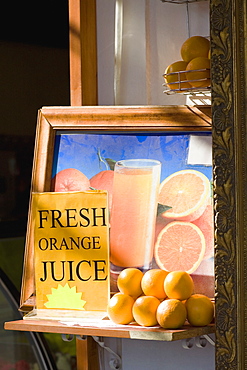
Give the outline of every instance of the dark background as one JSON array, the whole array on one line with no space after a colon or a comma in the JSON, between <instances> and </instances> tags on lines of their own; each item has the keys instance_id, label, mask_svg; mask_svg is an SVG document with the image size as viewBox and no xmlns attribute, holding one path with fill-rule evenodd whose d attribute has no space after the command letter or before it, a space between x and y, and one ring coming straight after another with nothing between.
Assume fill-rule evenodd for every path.
<instances>
[{"instance_id":1,"label":"dark background","mask_svg":"<svg viewBox=\"0 0 247 370\"><path fill-rule=\"evenodd\" d=\"M25 236L27 220L33 157L37 116L38 110L44 106L70 106L69 67L69 27L68 0L18 1L1 1L0 22L0 147L0 238L6 238L20 236Z\"/></svg>"},{"instance_id":2,"label":"dark background","mask_svg":"<svg viewBox=\"0 0 247 370\"><path fill-rule=\"evenodd\" d=\"M68 0L55 0L13 1L9 1L2 1L0 16L0 39L6 41L32 44L58 48L68 48L69 44L68 37L68 32L69 28L68 23Z\"/></svg>"}]
</instances>

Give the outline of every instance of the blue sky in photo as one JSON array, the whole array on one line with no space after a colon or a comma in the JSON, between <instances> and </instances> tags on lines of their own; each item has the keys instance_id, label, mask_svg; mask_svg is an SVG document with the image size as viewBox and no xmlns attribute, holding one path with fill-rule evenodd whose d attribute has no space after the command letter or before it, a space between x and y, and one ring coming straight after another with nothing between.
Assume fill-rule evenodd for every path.
<instances>
[{"instance_id":1,"label":"blue sky in photo","mask_svg":"<svg viewBox=\"0 0 247 370\"><path fill-rule=\"evenodd\" d=\"M161 181L174 172L185 169L193 169L203 172L211 181L212 177L212 166L206 166L202 164L190 165L187 163L190 133L176 134L158 133L152 134L112 133L108 134L102 133L83 133L60 133L56 135L52 176L63 169L70 168L76 168L85 174L89 179L97 173L101 171L109 168L107 164L108 159L115 161L126 159L133 159L142 158L159 160L162 164ZM199 136L208 135L212 135L207 133L204 134L200 132Z\"/></svg>"}]
</instances>

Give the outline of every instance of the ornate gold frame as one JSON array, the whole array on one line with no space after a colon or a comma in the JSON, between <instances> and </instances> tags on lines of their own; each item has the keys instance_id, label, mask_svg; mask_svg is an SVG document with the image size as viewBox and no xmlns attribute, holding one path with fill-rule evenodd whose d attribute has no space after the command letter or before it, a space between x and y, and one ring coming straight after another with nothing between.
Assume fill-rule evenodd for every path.
<instances>
[{"instance_id":1,"label":"ornate gold frame","mask_svg":"<svg viewBox=\"0 0 247 370\"><path fill-rule=\"evenodd\" d=\"M246 159L246 78L247 60L246 55L247 49L245 40L247 20L246 2L238 0L211 0L210 7L211 40L212 78L213 161L214 166L215 228L215 273L216 295L216 369L228 369L241 370L247 368L246 331L247 322L246 317L247 313L246 306L247 301L246 292L247 275L246 270L247 265L246 230L245 225L247 214L247 193L246 180L247 176Z\"/></svg>"}]
</instances>

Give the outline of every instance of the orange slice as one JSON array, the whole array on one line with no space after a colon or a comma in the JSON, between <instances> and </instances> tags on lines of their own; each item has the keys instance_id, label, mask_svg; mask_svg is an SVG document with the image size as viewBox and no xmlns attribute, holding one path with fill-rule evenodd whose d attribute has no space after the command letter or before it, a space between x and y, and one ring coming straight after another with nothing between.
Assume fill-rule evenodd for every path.
<instances>
[{"instance_id":1,"label":"orange slice","mask_svg":"<svg viewBox=\"0 0 247 370\"><path fill-rule=\"evenodd\" d=\"M199 266L204 257L206 247L205 238L201 230L195 225L189 222L173 221L163 228L158 237L155 246L154 254L157 265L162 269L168 271L185 271L190 274L194 272Z\"/></svg>"},{"instance_id":2,"label":"orange slice","mask_svg":"<svg viewBox=\"0 0 247 370\"><path fill-rule=\"evenodd\" d=\"M181 170L170 175L161 183L160 188L158 202L165 205L172 207L162 214L162 216L171 219L187 221L192 221L200 217L205 210L210 196L210 192L211 192L209 179L202 173L196 170Z\"/></svg>"}]
</instances>

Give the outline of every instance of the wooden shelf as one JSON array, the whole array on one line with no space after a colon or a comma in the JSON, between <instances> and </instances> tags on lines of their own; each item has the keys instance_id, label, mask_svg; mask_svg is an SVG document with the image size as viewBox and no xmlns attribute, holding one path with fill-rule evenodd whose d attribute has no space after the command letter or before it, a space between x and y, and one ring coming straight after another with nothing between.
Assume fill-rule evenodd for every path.
<instances>
[{"instance_id":1,"label":"wooden shelf","mask_svg":"<svg viewBox=\"0 0 247 370\"><path fill-rule=\"evenodd\" d=\"M58 321L50 320L18 320L18 321L5 322L5 329L8 330L27 331L47 333L51 333L70 334L78 336L98 336L109 337L124 338L146 340L172 341L195 337L215 333L215 328L214 324L203 327L194 327L187 325L183 326L181 329L173 330L165 330L159 327L155 328L148 328L129 325L120 328L112 327L101 327L99 328L91 326L67 325Z\"/></svg>"}]
</instances>

